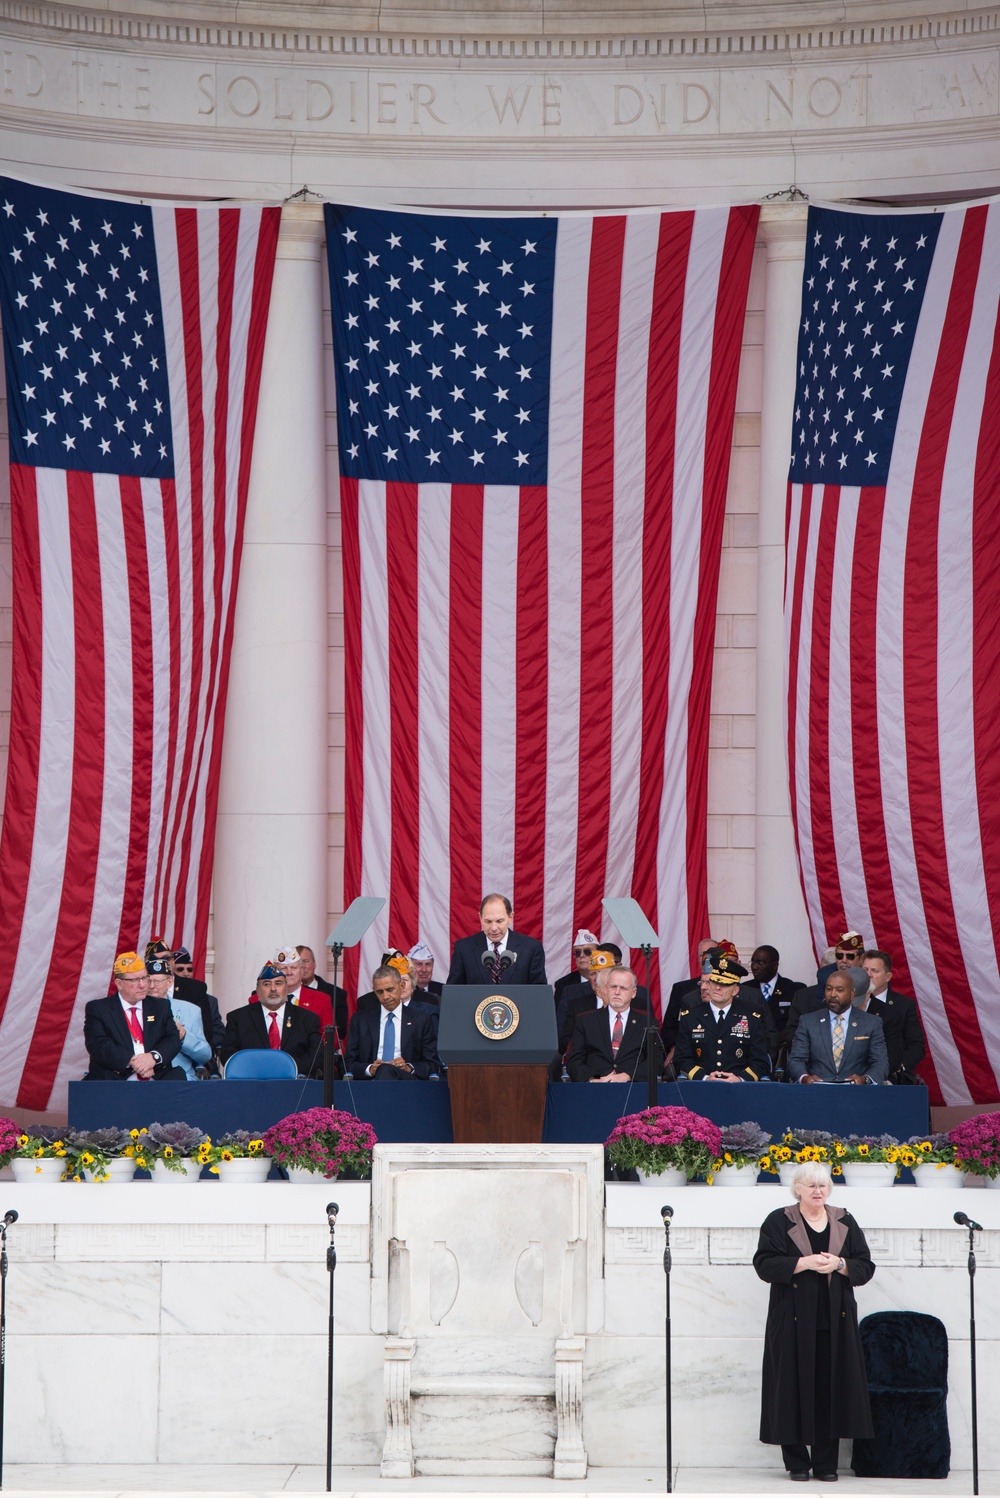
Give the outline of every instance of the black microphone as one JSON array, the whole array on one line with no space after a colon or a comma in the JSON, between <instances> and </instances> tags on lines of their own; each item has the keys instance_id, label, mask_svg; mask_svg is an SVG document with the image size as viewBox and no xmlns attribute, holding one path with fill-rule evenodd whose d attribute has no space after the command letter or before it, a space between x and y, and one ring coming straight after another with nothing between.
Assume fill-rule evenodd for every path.
<instances>
[{"instance_id":1,"label":"black microphone","mask_svg":"<svg viewBox=\"0 0 1000 1498\"><path fill-rule=\"evenodd\" d=\"M665 1224L672 1220L674 1214L673 1207L666 1205L661 1208L661 1217L664 1221Z\"/></svg>"},{"instance_id":2,"label":"black microphone","mask_svg":"<svg viewBox=\"0 0 1000 1498\"><path fill-rule=\"evenodd\" d=\"M984 1231L981 1225L968 1217L964 1212L956 1211L953 1219L957 1224L975 1231Z\"/></svg>"},{"instance_id":3,"label":"black microphone","mask_svg":"<svg viewBox=\"0 0 1000 1498\"><path fill-rule=\"evenodd\" d=\"M490 948L488 946L481 956L481 964L485 967L492 968L493 958L493 954Z\"/></svg>"},{"instance_id":4,"label":"black microphone","mask_svg":"<svg viewBox=\"0 0 1000 1498\"><path fill-rule=\"evenodd\" d=\"M11 1226L18 1220L19 1214L16 1210L12 1209L5 1213L3 1220L4 1226Z\"/></svg>"},{"instance_id":5,"label":"black microphone","mask_svg":"<svg viewBox=\"0 0 1000 1498\"><path fill-rule=\"evenodd\" d=\"M336 1218L339 1213L339 1205L335 1202L327 1203L326 1212L329 1218L331 1217Z\"/></svg>"},{"instance_id":6,"label":"black microphone","mask_svg":"<svg viewBox=\"0 0 1000 1498\"><path fill-rule=\"evenodd\" d=\"M517 957L516 953L508 949L501 954L500 961L501 972L505 972L516 963Z\"/></svg>"}]
</instances>

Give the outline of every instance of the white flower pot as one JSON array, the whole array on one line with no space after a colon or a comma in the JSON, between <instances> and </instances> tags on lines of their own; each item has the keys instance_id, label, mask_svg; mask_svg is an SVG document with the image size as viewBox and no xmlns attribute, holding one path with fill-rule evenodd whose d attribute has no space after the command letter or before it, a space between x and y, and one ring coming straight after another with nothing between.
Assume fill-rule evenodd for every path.
<instances>
[{"instance_id":1,"label":"white flower pot","mask_svg":"<svg viewBox=\"0 0 1000 1498\"><path fill-rule=\"evenodd\" d=\"M1000 1176L994 1177L985 1176L978 1178L982 1180L984 1186L989 1189L1000 1189Z\"/></svg>"},{"instance_id":2,"label":"white flower pot","mask_svg":"<svg viewBox=\"0 0 1000 1498\"><path fill-rule=\"evenodd\" d=\"M800 1168L801 1162L790 1161L781 1163L779 1170L780 1183L790 1190L795 1172ZM830 1162L816 1162L826 1173L832 1177L832 1166Z\"/></svg>"},{"instance_id":3,"label":"white flower pot","mask_svg":"<svg viewBox=\"0 0 1000 1498\"><path fill-rule=\"evenodd\" d=\"M725 1165L713 1174L713 1185L723 1187L756 1187L759 1170L756 1164L740 1166L734 1165Z\"/></svg>"},{"instance_id":4,"label":"white flower pot","mask_svg":"<svg viewBox=\"0 0 1000 1498\"><path fill-rule=\"evenodd\" d=\"M109 1183L116 1183L131 1182L135 1176L135 1162L133 1158L123 1156L111 1158L107 1161L106 1170L109 1177Z\"/></svg>"},{"instance_id":5,"label":"white flower pot","mask_svg":"<svg viewBox=\"0 0 1000 1498\"><path fill-rule=\"evenodd\" d=\"M161 1160L153 1161L151 1176L152 1182L178 1184L199 1180L201 1165L194 1159L188 1157L181 1160L183 1170L171 1169Z\"/></svg>"},{"instance_id":6,"label":"white flower pot","mask_svg":"<svg viewBox=\"0 0 1000 1498\"><path fill-rule=\"evenodd\" d=\"M965 1187L965 1172L960 1168L950 1164L937 1167L935 1163L928 1162L921 1165L913 1170L915 1185L925 1189L951 1189Z\"/></svg>"},{"instance_id":7,"label":"white flower pot","mask_svg":"<svg viewBox=\"0 0 1000 1498\"><path fill-rule=\"evenodd\" d=\"M842 1168L845 1186L852 1187L880 1188L894 1186L897 1166L886 1162L843 1162Z\"/></svg>"},{"instance_id":8,"label":"white flower pot","mask_svg":"<svg viewBox=\"0 0 1000 1498\"><path fill-rule=\"evenodd\" d=\"M33 1182L51 1183L61 1180L67 1161L63 1158L53 1158L31 1159L16 1158L10 1161L15 1181L20 1182Z\"/></svg>"},{"instance_id":9,"label":"white flower pot","mask_svg":"<svg viewBox=\"0 0 1000 1498\"><path fill-rule=\"evenodd\" d=\"M218 1178L220 1182L236 1184L246 1184L263 1182L267 1180L272 1161L270 1157L258 1155L253 1157L235 1158L230 1161L218 1161Z\"/></svg>"},{"instance_id":10,"label":"white flower pot","mask_svg":"<svg viewBox=\"0 0 1000 1498\"><path fill-rule=\"evenodd\" d=\"M641 1170L637 1171L640 1185L673 1190L689 1184L686 1174L680 1168L671 1166L658 1174L647 1174Z\"/></svg>"},{"instance_id":11,"label":"white flower pot","mask_svg":"<svg viewBox=\"0 0 1000 1498\"><path fill-rule=\"evenodd\" d=\"M336 1176L326 1177L322 1172L310 1170L304 1167L292 1166L285 1166L289 1183L306 1184L315 1184L328 1183L338 1178Z\"/></svg>"}]
</instances>

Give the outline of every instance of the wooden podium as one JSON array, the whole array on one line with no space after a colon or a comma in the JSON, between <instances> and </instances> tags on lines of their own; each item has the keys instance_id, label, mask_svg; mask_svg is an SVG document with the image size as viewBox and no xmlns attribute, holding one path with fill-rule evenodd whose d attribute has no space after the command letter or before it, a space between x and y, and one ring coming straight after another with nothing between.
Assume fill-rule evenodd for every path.
<instances>
[{"instance_id":1,"label":"wooden podium","mask_svg":"<svg viewBox=\"0 0 1000 1498\"><path fill-rule=\"evenodd\" d=\"M553 990L548 985L500 985L445 986L441 994L438 1051L447 1065L454 1141L458 1143L541 1143L549 1068L558 1051Z\"/></svg>"}]
</instances>

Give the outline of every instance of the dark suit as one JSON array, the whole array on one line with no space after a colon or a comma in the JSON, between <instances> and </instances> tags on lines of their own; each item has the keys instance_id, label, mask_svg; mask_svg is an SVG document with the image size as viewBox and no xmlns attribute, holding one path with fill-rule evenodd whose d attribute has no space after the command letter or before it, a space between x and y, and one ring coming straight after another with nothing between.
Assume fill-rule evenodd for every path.
<instances>
[{"instance_id":1,"label":"dark suit","mask_svg":"<svg viewBox=\"0 0 1000 1498\"><path fill-rule=\"evenodd\" d=\"M414 984L414 996L420 998L425 1002L435 1005L439 1004L443 984L433 979L428 982L426 988L421 988Z\"/></svg>"},{"instance_id":2,"label":"dark suit","mask_svg":"<svg viewBox=\"0 0 1000 1498\"><path fill-rule=\"evenodd\" d=\"M715 1008L708 1002L693 1003L681 1013L674 1059L676 1072L692 1081L703 1080L711 1071L731 1072L746 1081L758 1081L770 1073L769 1032L762 1006L740 1000L738 988L724 1020L719 1025Z\"/></svg>"},{"instance_id":3,"label":"dark suit","mask_svg":"<svg viewBox=\"0 0 1000 1498\"><path fill-rule=\"evenodd\" d=\"M398 1007L394 1012L399 1029L399 1047L401 1056L414 1068L412 1073L402 1072L393 1067L379 1067L373 1080L396 1080L403 1081L427 1079L435 1065L436 1051L433 1025L429 1015L421 1011L414 1012L412 1003ZM381 1017L381 1004L357 1009L349 1025L346 1052L347 1069L356 1080L371 1080L366 1068L379 1058L379 1040Z\"/></svg>"},{"instance_id":4,"label":"dark suit","mask_svg":"<svg viewBox=\"0 0 1000 1498\"><path fill-rule=\"evenodd\" d=\"M517 961L506 970L501 981L504 986L519 984L546 984L545 959L542 943L533 938L510 929L507 934L507 951L516 954ZM489 945L485 933L481 931L473 935L459 939L455 944L447 984L470 984L475 985L492 982L491 971L483 965L482 958Z\"/></svg>"},{"instance_id":5,"label":"dark suit","mask_svg":"<svg viewBox=\"0 0 1000 1498\"><path fill-rule=\"evenodd\" d=\"M581 1014L595 1010L597 1006L596 996L590 984L576 985L564 991L557 1010L557 1023L558 1041L560 1054L564 1055L572 1037L577 1019ZM648 994L645 987L638 986L631 1006L648 1011Z\"/></svg>"},{"instance_id":6,"label":"dark suit","mask_svg":"<svg viewBox=\"0 0 1000 1498\"><path fill-rule=\"evenodd\" d=\"M179 999L196 1004L201 1013L205 1037L214 1053L220 1049L224 1042L225 1028L216 996L208 992L206 984L201 980L179 976L173 978L174 995Z\"/></svg>"},{"instance_id":7,"label":"dark suit","mask_svg":"<svg viewBox=\"0 0 1000 1498\"><path fill-rule=\"evenodd\" d=\"M766 1002L779 1040L784 1039L783 1033L788 1017L791 1003L798 991L804 987L803 983L778 974L775 979L768 999L764 1002L760 984L752 978L742 985L740 991L747 1001L755 1005Z\"/></svg>"},{"instance_id":8,"label":"dark suit","mask_svg":"<svg viewBox=\"0 0 1000 1498\"><path fill-rule=\"evenodd\" d=\"M646 1013L631 1005L617 1056L613 1055L611 1041L613 1019L608 1018L611 1013L606 1007L578 1016L568 1055L568 1070L572 1082L587 1082L596 1077L603 1077L614 1071L633 1077L638 1067L645 1068L644 1038L646 1031Z\"/></svg>"},{"instance_id":9,"label":"dark suit","mask_svg":"<svg viewBox=\"0 0 1000 1498\"><path fill-rule=\"evenodd\" d=\"M666 1056L676 1044L681 1009L688 1007L691 997L699 987L701 977L692 977L673 984L664 1014L661 1029L661 1036Z\"/></svg>"},{"instance_id":10,"label":"dark suit","mask_svg":"<svg viewBox=\"0 0 1000 1498\"><path fill-rule=\"evenodd\" d=\"M893 990L891 984L879 998L870 998L867 1012L878 1016L882 1022L887 1051L889 1073L890 1077L902 1067L912 1072L926 1055L926 1044L916 1003L912 997Z\"/></svg>"},{"instance_id":11,"label":"dark suit","mask_svg":"<svg viewBox=\"0 0 1000 1498\"><path fill-rule=\"evenodd\" d=\"M884 1083L888 1075L888 1062L884 1035L881 1020L875 1015L850 1007L844 1017L847 1022L844 1050L839 1069L834 1064L832 1042L832 1014L825 1005L822 1010L802 1015L789 1055L788 1071L796 1083L804 1074L811 1074L826 1082L835 1082L853 1075L861 1075L876 1083Z\"/></svg>"},{"instance_id":12,"label":"dark suit","mask_svg":"<svg viewBox=\"0 0 1000 1498\"><path fill-rule=\"evenodd\" d=\"M135 1052L132 1037L118 993L112 996L88 1002L85 1009L84 1036L90 1064L85 1080L128 1080L133 1074L130 1064ZM158 1052L163 1059L154 1071L154 1081L186 1081L185 1073L171 1064L181 1049L182 1042L171 1012L169 1001L146 996L139 1007L143 1031L143 1044L146 1052Z\"/></svg>"},{"instance_id":13,"label":"dark suit","mask_svg":"<svg viewBox=\"0 0 1000 1498\"><path fill-rule=\"evenodd\" d=\"M281 1037L281 1049L294 1058L300 1076L322 1076L323 1055L321 1022L313 1012L286 1002ZM269 1048L267 1009L258 1000L229 1012L227 1018L222 1056L223 1062L240 1050Z\"/></svg>"}]
</instances>

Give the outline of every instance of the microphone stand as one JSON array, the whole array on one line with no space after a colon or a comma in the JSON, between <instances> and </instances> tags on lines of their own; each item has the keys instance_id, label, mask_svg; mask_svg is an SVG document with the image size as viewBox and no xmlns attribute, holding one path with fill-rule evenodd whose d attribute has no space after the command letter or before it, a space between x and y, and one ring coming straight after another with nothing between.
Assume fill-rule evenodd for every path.
<instances>
[{"instance_id":1,"label":"microphone stand","mask_svg":"<svg viewBox=\"0 0 1000 1498\"><path fill-rule=\"evenodd\" d=\"M971 1220L963 1213L955 1213L955 1221L967 1227L969 1236L968 1270L969 1280L970 1324L971 1419L973 1478L973 1495L979 1495L978 1444L977 1393L976 1340L974 1296L974 1279L976 1268L974 1241L974 1233L981 1229L979 1224Z\"/></svg>"},{"instance_id":2,"label":"microphone stand","mask_svg":"<svg viewBox=\"0 0 1000 1498\"><path fill-rule=\"evenodd\" d=\"M330 1202L326 1208L330 1232L330 1241L327 1251L326 1260L329 1277L328 1356L327 1421L326 1468L326 1490L329 1494L332 1490L332 1461L334 1394L334 1276L337 1260L335 1241L335 1228L340 1206L335 1202Z\"/></svg>"},{"instance_id":3,"label":"microphone stand","mask_svg":"<svg viewBox=\"0 0 1000 1498\"><path fill-rule=\"evenodd\" d=\"M7 1231L18 1219L18 1211L10 1210L4 1216L0 1226L0 1490L3 1483L4 1427L5 1367L6 1339L6 1283L8 1268L7 1245Z\"/></svg>"},{"instance_id":4,"label":"microphone stand","mask_svg":"<svg viewBox=\"0 0 1000 1498\"><path fill-rule=\"evenodd\" d=\"M670 1242L670 1225L673 1214L673 1208L664 1205L661 1209L665 1235L665 1243L663 1257L663 1266L665 1277L665 1403L666 1457L666 1492L672 1494L672 1431L671 1384L672 1380L671 1359L671 1331L670 1276L672 1264Z\"/></svg>"}]
</instances>

